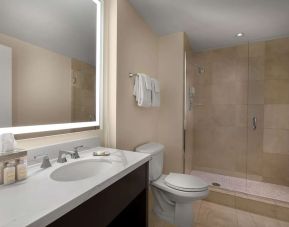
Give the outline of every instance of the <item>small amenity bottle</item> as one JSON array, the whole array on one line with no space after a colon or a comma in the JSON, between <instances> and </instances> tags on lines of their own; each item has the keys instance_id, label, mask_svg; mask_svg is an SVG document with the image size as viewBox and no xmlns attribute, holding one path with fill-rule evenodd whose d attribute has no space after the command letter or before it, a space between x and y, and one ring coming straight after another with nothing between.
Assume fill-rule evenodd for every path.
<instances>
[{"instance_id":1,"label":"small amenity bottle","mask_svg":"<svg viewBox=\"0 0 289 227\"><path fill-rule=\"evenodd\" d=\"M15 162L13 161L11 161L7 163L3 171L3 181L4 185L15 183L16 178L15 176L16 174L15 169Z\"/></svg>"},{"instance_id":2,"label":"small amenity bottle","mask_svg":"<svg viewBox=\"0 0 289 227\"><path fill-rule=\"evenodd\" d=\"M18 163L16 167L16 177L18 181L23 180L27 178L27 166L25 157L20 158L18 159Z\"/></svg>"},{"instance_id":3,"label":"small amenity bottle","mask_svg":"<svg viewBox=\"0 0 289 227\"><path fill-rule=\"evenodd\" d=\"M4 163L2 162L0 162L0 185L3 184L3 175Z\"/></svg>"}]
</instances>

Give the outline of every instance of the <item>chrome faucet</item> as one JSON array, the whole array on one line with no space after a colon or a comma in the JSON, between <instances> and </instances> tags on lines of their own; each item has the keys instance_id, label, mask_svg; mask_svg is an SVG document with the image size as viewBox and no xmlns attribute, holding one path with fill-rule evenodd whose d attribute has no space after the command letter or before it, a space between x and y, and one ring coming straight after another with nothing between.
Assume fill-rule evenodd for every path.
<instances>
[{"instance_id":1,"label":"chrome faucet","mask_svg":"<svg viewBox=\"0 0 289 227\"><path fill-rule=\"evenodd\" d=\"M60 150L59 153L57 162L59 163L63 163L67 162L66 155L70 155L72 159L76 159L80 158L79 153L78 153L80 148L82 148L85 146L81 145L83 146L78 146L73 148L73 151ZM65 155L64 157L62 156Z\"/></svg>"},{"instance_id":2,"label":"chrome faucet","mask_svg":"<svg viewBox=\"0 0 289 227\"><path fill-rule=\"evenodd\" d=\"M60 150L58 156L57 162L59 163L63 163L67 162L66 155L70 155L72 159L74 155L74 153L75 152L71 151Z\"/></svg>"}]
</instances>

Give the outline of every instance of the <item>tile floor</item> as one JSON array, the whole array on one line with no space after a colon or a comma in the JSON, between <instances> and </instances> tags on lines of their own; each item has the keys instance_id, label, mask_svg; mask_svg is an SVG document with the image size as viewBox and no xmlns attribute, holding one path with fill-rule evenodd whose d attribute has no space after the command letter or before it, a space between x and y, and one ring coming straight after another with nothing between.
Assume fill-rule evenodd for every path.
<instances>
[{"instance_id":1,"label":"tile floor","mask_svg":"<svg viewBox=\"0 0 289 227\"><path fill-rule=\"evenodd\" d=\"M205 201L199 201L193 204L193 210L195 217L195 227L289 227L289 222L286 222L271 218L259 215L236 209L228 207ZM151 214L150 227L176 227L161 220L153 214Z\"/></svg>"},{"instance_id":2,"label":"tile floor","mask_svg":"<svg viewBox=\"0 0 289 227\"><path fill-rule=\"evenodd\" d=\"M198 176L205 180L209 183L216 182L221 184L221 188L242 193L246 193L250 195L262 197L270 199L274 199L280 201L289 202L289 187L285 186L261 182L234 177L217 174L193 170L191 174Z\"/></svg>"}]
</instances>

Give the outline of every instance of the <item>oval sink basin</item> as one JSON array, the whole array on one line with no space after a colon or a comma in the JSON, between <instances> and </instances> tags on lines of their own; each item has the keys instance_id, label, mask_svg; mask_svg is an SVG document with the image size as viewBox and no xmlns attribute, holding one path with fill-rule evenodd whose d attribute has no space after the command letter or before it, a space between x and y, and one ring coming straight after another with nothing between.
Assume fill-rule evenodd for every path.
<instances>
[{"instance_id":1,"label":"oval sink basin","mask_svg":"<svg viewBox=\"0 0 289 227\"><path fill-rule=\"evenodd\" d=\"M60 181L64 182L71 181L77 181L96 176L102 174L112 166L111 162L103 160L83 160L66 165L55 170L51 173L50 178L56 181Z\"/></svg>"}]
</instances>

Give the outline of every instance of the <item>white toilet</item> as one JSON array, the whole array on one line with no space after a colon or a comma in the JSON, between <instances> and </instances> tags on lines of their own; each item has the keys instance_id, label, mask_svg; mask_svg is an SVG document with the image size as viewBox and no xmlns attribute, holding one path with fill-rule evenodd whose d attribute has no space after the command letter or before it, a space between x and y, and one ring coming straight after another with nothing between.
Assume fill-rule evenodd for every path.
<instances>
[{"instance_id":1,"label":"white toilet","mask_svg":"<svg viewBox=\"0 0 289 227\"><path fill-rule=\"evenodd\" d=\"M154 143L148 143L136 148L137 152L147 153L151 155L151 160L149 164L149 175L150 183L154 199L154 211L160 218L165 220L180 227L193 227L193 216L192 205L193 201L199 200L208 196L208 184L200 178L191 175L175 173L171 173L168 175L162 175L163 165L164 146L162 144Z\"/></svg>"}]
</instances>

